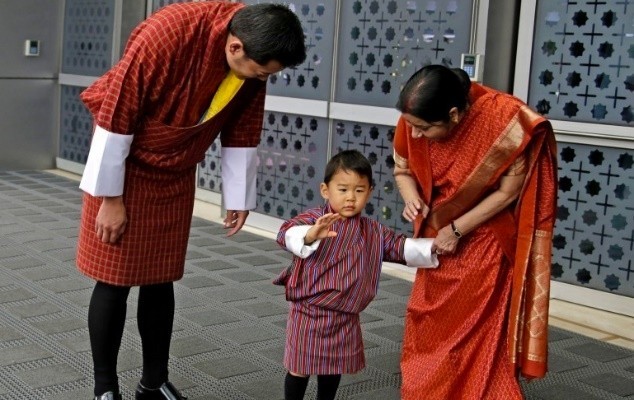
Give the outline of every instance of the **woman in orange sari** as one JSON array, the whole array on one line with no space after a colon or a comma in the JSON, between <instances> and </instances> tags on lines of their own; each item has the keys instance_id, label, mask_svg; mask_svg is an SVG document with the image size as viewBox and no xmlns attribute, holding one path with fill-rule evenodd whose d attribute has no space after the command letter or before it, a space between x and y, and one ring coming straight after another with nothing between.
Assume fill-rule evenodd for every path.
<instances>
[{"instance_id":1,"label":"woman in orange sari","mask_svg":"<svg viewBox=\"0 0 634 400\"><path fill-rule=\"evenodd\" d=\"M552 235L556 203L556 170L555 141L550 123L513 96L470 82L465 72L431 64L415 73L402 90L397 107L402 113L394 138L395 179L405 203L403 217L414 222L415 237L435 237L432 250L439 254L440 268L432 270L418 270L407 309L401 366L402 374L402 400L482 399L523 399L518 380L519 373L531 378L541 377L546 373L547 349L547 325Z\"/></svg>"}]
</instances>

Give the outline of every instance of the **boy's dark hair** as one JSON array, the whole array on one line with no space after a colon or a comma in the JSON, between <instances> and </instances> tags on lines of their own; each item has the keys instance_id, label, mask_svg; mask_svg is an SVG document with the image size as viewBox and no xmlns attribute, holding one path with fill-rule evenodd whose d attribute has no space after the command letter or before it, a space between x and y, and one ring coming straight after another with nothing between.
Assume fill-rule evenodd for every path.
<instances>
[{"instance_id":1,"label":"boy's dark hair","mask_svg":"<svg viewBox=\"0 0 634 400\"><path fill-rule=\"evenodd\" d=\"M332 157L327 164L325 170L324 183L328 184L334 175L336 173L341 170L346 171L352 171L358 174L359 176L367 178L371 188L374 186L372 175L372 168L370 163L363 154L356 150L344 150Z\"/></svg>"},{"instance_id":2,"label":"boy's dark hair","mask_svg":"<svg viewBox=\"0 0 634 400\"><path fill-rule=\"evenodd\" d=\"M274 60L279 62L285 67L291 67L302 63L306 57L306 52L303 29L298 18L288 7L278 4L263 3L247 6L237 11L230 22L229 27L230 33L240 39L243 44L246 56L260 65L265 65Z\"/></svg>"},{"instance_id":3,"label":"boy's dark hair","mask_svg":"<svg viewBox=\"0 0 634 400\"><path fill-rule=\"evenodd\" d=\"M450 121L449 111L454 107L463 112L468 104L468 99L471 81L465 71L457 68L451 69L441 65L427 65L414 73L406 83L400 94L396 107L400 112L410 114L429 123Z\"/></svg>"}]
</instances>

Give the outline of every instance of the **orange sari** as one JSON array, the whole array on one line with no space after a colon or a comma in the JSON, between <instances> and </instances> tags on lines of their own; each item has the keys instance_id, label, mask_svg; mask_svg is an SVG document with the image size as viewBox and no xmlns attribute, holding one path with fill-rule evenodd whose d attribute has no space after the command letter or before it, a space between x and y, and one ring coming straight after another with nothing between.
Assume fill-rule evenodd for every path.
<instances>
[{"instance_id":1,"label":"orange sari","mask_svg":"<svg viewBox=\"0 0 634 400\"><path fill-rule=\"evenodd\" d=\"M522 399L517 373L530 377L543 377L546 371L547 351L547 328L552 236L556 209L556 160L554 136L549 122L512 96L473 83L471 94L471 107L449 139L439 142L413 138L403 119L398 122L394 142L395 161L401 168L408 168L418 183L420 196L431 207L428 216L415 221L415 237L434 237L440 229L473 207L496 188L500 179L520 156L524 156L526 177L520 196L516 202L460 239L456 254L440 256L439 269L418 269L407 310L401 367L403 377L402 398L406 400L433 399Z\"/></svg>"}]
</instances>

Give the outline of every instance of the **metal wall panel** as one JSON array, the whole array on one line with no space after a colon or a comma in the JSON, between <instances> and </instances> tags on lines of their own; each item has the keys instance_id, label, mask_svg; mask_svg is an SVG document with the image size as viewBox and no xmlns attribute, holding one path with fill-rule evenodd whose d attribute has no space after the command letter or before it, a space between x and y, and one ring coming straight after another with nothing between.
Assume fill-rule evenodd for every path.
<instances>
[{"instance_id":1,"label":"metal wall panel","mask_svg":"<svg viewBox=\"0 0 634 400\"><path fill-rule=\"evenodd\" d=\"M267 94L271 95L320 100L330 100L334 49L334 45L336 4L335 0L310 1L306 0L280 3L285 4L297 14L304 28L307 57L304 63L292 68L288 68L270 77L268 83ZM249 4L266 3L266 1L252 0L246 0L245 3Z\"/></svg>"},{"instance_id":2,"label":"metal wall panel","mask_svg":"<svg viewBox=\"0 0 634 400\"><path fill-rule=\"evenodd\" d=\"M37 0L1 1L0 12L0 141L0 169L45 169L54 167L55 147L57 136L56 124L58 108L56 80L58 70L62 24L62 0L41 1ZM27 39L40 41L39 56L25 56L25 43Z\"/></svg>"},{"instance_id":3,"label":"metal wall panel","mask_svg":"<svg viewBox=\"0 0 634 400\"><path fill-rule=\"evenodd\" d=\"M93 120L92 116L79 97L80 93L86 88L75 86L61 85L61 101L59 157L63 159L81 164L85 164L87 160L93 129Z\"/></svg>"},{"instance_id":4,"label":"metal wall panel","mask_svg":"<svg viewBox=\"0 0 634 400\"><path fill-rule=\"evenodd\" d=\"M335 127L334 132L332 153L335 154L343 150L356 149L363 153L372 165L374 186L371 199L366 206L365 215L372 218L397 231L411 236L413 232L412 224L402 218L403 202L393 177L393 170L394 166L393 151L394 126L388 126L342 121L334 121Z\"/></svg>"},{"instance_id":5,"label":"metal wall panel","mask_svg":"<svg viewBox=\"0 0 634 400\"><path fill-rule=\"evenodd\" d=\"M557 220L554 240L552 277L559 281L623 295L634 296L634 184L634 150L608 148L577 144L559 143L559 184Z\"/></svg>"},{"instance_id":6,"label":"metal wall panel","mask_svg":"<svg viewBox=\"0 0 634 400\"><path fill-rule=\"evenodd\" d=\"M62 66L62 73L87 76L100 76L110 68L112 61L113 39L113 33L115 18L115 0L66 0L64 20L64 36Z\"/></svg>"},{"instance_id":7,"label":"metal wall panel","mask_svg":"<svg viewBox=\"0 0 634 400\"><path fill-rule=\"evenodd\" d=\"M328 120L323 118L304 116L289 113L265 112L262 141L258 149L258 166L257 207L255 211L281 219L288 219L308 208L324 203L319 193L319 186L322 181L328 153ZM220 172L220 147L218 138L207 153L205 160L199 167L199 187L217 192L222 192L222 184Z\"/></svg>"},{"instance_id":8,"label":"metal wall panel","mask_svg":"<svg viewBox=\"0 0 634 400\"><path fill-rule=\"evenodd\" d=\"M119 53L113 58L113 52L123 51L130 33L145 17L145 2L126 0L121 3L120 17L117 10L117 0L67 0L65 10L63 55L62 60L62 72L71 76L67 82L62 82L61 91L59 158L82 165L86 162L92 135L92 117L79 98L86 77L99 77L112 66L113 59L118 59ZM115 29L120 29L120 32L114 32Z\"/></svg>"},{"instance_id":9,"label":"metal wall panel","mask_svg":"<svg viewBox=\"0 0 634 400\"><path fill-rule=\"evenodd\" d=\"M57 137L56 123L58 88L56 81L48 79L0 79L0 169L6 170L33 169L49 169L54 167Z\"/></svg>"},{"instance_id":10,"label":"metal wall panel","mask_svg":"<svg viewBox=\"0 0 634 400\"><path fill-rule=\"evenodd\" d=\"M0 78L47 78L52 79L56 77L58 71L59 57L59 39L61 32L61 0L42 1L38 0L29 0L9 1L5 0L0 3ZM24 56L25 43L27 39L40 41L40 55L35 57L28 57Z\"/></svg>"},{"instance_id":11,"label":"metal wall panel","mask_svg":"<svg viewBox=\"0 0 634 400\"><path fill-rule=\"evenodd\" d=\"M626 126L634 126L634 45L632 41L634 34L632 23L634 19L634 7L631 2L603 1L569 2L537 1L529 91L529 103L544 115L557 120ZM634 139L634 128L628 136Z\"/></svg>"},{"instance_id":12,"label":"metal wall panel","mask_svg":"<svg viewBox=\"0 0 634 400\"><path fill-rule=\"evenodd\" d=\"M460 67L461 54L469 52L473 1L440 0L436 1L382 0L342 1L336 81L335 86L335 102L350 103L394 108L403 83L419 68L428 64L442 64L452 67Z\"/></svg>"}]
</instances>

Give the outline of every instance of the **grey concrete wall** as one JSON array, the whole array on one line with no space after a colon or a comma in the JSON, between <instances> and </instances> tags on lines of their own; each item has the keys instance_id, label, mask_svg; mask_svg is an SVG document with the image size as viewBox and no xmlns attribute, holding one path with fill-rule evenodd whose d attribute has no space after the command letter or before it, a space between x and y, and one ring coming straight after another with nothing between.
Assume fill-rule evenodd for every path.
<instances>
[{"instance_id":1,"label":"grey concrete wall","mask_svg":"<svg viewBox=\"0 0 634 400\"><path fill-rule=\"evenodd\" d=\"M59 110L57 81L61 45L62 17L63 0L2 0L0 18L0 170L15 169L42 169L54 167L54 161L57 151L57 125ZM40 41L40 57L28 57L24 55L24 44L27 39Z\"/></svg>"}]
</instances>

